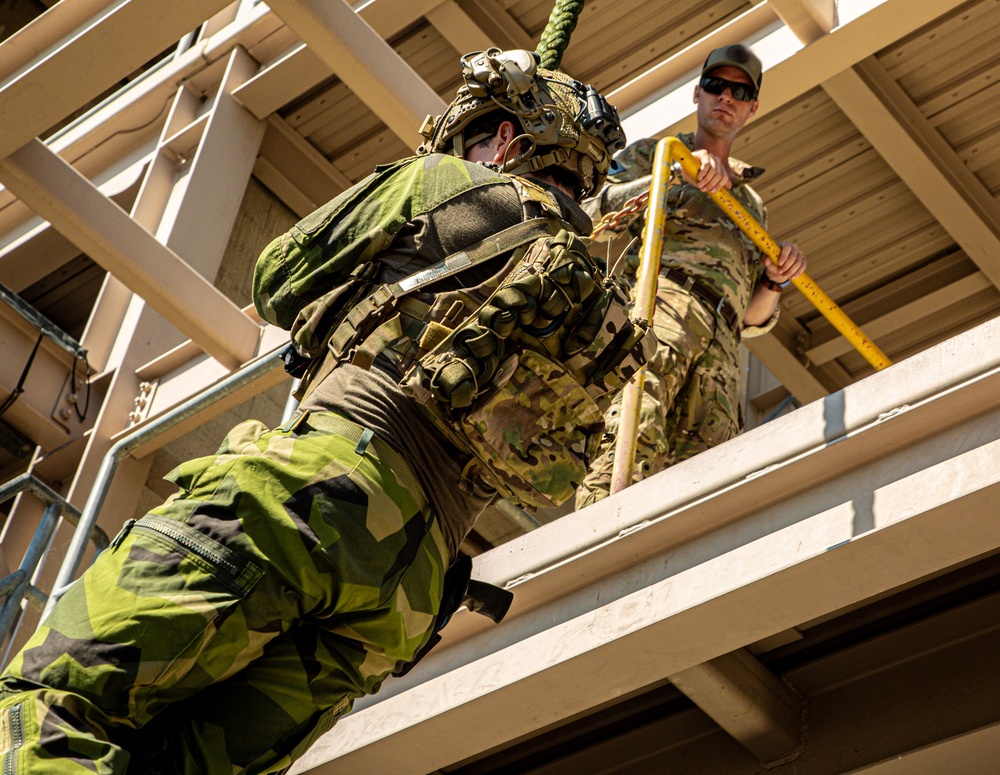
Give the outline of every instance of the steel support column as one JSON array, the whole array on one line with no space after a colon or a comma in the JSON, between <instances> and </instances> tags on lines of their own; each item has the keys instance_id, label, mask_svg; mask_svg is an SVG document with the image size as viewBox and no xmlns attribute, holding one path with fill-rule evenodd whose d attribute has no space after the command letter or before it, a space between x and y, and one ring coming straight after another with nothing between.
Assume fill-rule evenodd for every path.
<instances>
[{"instance_id":1,"label":"steel support column","mask_svg":"<svg viewBox=\"0 0 1000 775\"><path fill-rule=\"evenodd\" d=\"M260 323L226 298L203 275L215 279L254 161L264 125L232 100L232 91L256 71L252 59L242 50L234 48L218 75L218 87L207 110L199 108L200 100L182 84L158 142L159 149L133 210L135 218L157 233L167 249L176 244L191 252L201 283L223 299L226 306L235 309L242 324L249 326L253 334L248 357L241 357L241 363L248 361L259 351ZM126 329L119 344L119 363L102 412L76 474L71 493L74 500L85 498L114 437L129 426L128 415L139 392L140 377L135 373L140 367L181 343L176 331L166 331L158 314L133 298L129 303ZM141 466L134 463L115 483L119 489L141 488L148 461ZM197 314L222 337L229 333L226 322L214 317L218 308L207 306ZM223 175L218 166L219 159L202 151L207 148L228 144L223 153L229 166ZM190 145L183 160L177 150L184 145ZM193 133L193 138L178 146L180 139ZM120 308L106 310L110 314L121 314ZM230 371L233 363L222 363ZM98 307L95 316L104 312Z\"/></svg>"}]
</instances>

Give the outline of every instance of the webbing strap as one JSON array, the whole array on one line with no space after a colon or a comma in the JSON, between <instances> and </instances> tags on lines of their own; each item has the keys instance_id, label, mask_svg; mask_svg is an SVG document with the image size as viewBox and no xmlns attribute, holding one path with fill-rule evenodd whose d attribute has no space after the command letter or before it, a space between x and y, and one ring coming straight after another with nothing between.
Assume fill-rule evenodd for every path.
<instances>
[{"instance_id":1,"label":"webbing strap","mask_svg":"<svg viewBox=\"0 0 1000 775\"><path fill-rule=\"evenodd\" d=\"M540 217L523 221L494 234L457 253L452 254L435 264L417 272L395 283L382 285L371 294L355 305L335 330L330 339L330 349L336 358L343 358L372 324L381 325L387 310L391 308L397 300L436 281L446 278L520 247L541 237L553 236L568 225L556 218Z\"/></svg>"},{"instance_id":2,"label":"webbing strap","mask_svg":"<svg viewBox=\"0 0 1000 775\"><path fill-rule=\"evenodd\" d=\"M353 364L366 370L370 369L378 354L398 340L402 333L399 313L386 320L367 336L361 345L356 350L352 359Z\"/></svg>"},{"instance_id":3,"label":"webbing strap","mask_svg":"<svg viewBox=\"0 0 1000 775\"><path fill-rule=\"evenodd\" d=\"M556 219L543 217L520 222L484 239L463 251L450 255L437 263L388 286L389 293L396 298L424 287L429 284L450 276L515 249L527 243L544 236L553 236L567 225Z\"/></svg>"}]
</instances>

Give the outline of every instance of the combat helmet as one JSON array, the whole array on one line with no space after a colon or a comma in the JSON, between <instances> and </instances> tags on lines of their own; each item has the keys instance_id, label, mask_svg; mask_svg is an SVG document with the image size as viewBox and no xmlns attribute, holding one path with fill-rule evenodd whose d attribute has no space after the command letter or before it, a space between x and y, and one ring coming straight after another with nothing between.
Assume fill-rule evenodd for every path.
<instances>
[{"instance_id":1,"label":"combat helmet","mask_svg":"<svg viewBox=\"0 0 1000 775\"><path fill-rule=\"evenodd\" d=\"M616 109L592 86L583 84L562 73L538 68L539 55L525 50L502 51L497 47L467 54L461 58L464 83L459 89L456 97L441 116L427 116L420 130L426 141L417 149L417 154L446 153L464 158L468 148L490 135L466 136L469 125L476 119L499 109L516 118L528 148L504 161L502 171L518 175L554 166L564 169L576 178L582 196L593 196L604 182L614 153L625 147L625 137Z\"/></svg>"}]
</instances>

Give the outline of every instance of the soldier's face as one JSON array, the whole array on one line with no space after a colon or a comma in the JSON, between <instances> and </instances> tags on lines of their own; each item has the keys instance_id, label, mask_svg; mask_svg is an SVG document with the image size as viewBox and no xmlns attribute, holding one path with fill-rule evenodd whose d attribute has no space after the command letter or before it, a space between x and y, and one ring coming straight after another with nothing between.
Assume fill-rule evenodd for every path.
<instances>
[{"instance_id":1,"label":"soldier's face","mask_svg":"<svg viewBox=\"0 0 1000 775\"><path fill-rule=\"evenodd\" d=\"M712 94L699 86L695 86L694 101L696 103L699 128L711 135L731 140L757 111L758 103L757 99L745 101L735 99L730 89L726 88L719 94ZM709 75L730 81L754 86L752 79L740 69L725 64L710 70Z\"/></svg>"}]
</instances>

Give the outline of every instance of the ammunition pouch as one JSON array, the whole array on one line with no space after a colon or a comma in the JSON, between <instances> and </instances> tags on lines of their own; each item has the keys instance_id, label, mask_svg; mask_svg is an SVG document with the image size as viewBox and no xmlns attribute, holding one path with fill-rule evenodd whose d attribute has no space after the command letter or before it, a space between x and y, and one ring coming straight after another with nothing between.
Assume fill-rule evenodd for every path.
<instances>
[{"instance_id":1,"label":"ammunition pouch","mask_svg":"<svg viewBox=\"0 0 1000 775\"><path fill-rule=\"evenodd\" d=\"M417 359L401 380L402 387L416 399L434 423L451 441L474 456L476 474L503 496L531 507L557 506L572 497L597 452L603 432L608 393L620 387L643 364L655 345L645 322L630 319L626 291L604 275L579 238L565 230L533 242L489 299L431 350Z\"/></svg>"},{"instance_id":2,"label":"ammunition pouch","mask_svg":"<svg viewBox=\"0 0 1000 775\"><path fill-rule=\"evenodd\" d=\"M320 299L308 308L321 318L336 308L346 309L333 329L324 339L320 357L293 332L293 347L301 359L286 358L286 371L301 380L295 396L300 400L341 362L348 362L368 370L378 355L385 354L403 373L415 358L431 350L457 325L480 307L523 253L524 246L543 236L556 234L565 224L553 217L531 217L396 283L381 285L371 292L371 284L364 285L371 270L357 276L358 287L367 288L367 295L358 295L356 288L349 290L340 287ZM438 294L423 292L424 287L506 253L512 254L502 269L479 286ZM349 307L342 307L339 300L349 295L353 297ZM301 329L304 334L317 329L304 324ZM304 369L300 364L302 358L311 360Z\"/></svg>"}]
</instances>

